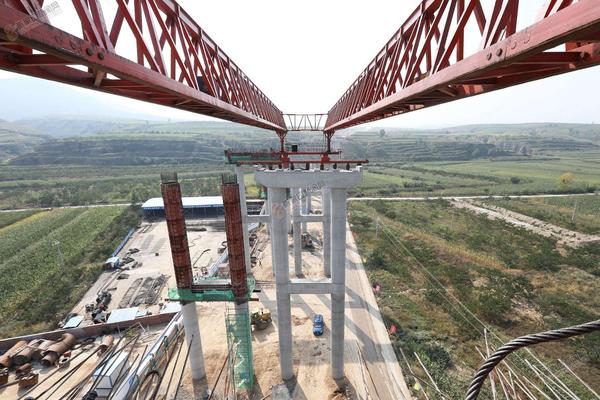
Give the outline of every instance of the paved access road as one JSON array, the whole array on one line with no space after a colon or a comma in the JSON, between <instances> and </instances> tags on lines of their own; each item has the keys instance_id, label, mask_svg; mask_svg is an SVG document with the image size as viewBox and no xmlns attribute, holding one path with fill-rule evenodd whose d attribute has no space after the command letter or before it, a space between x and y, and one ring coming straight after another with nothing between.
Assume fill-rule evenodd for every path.
<instances>
[{"instance_id":1,"label":"paved access road","mask_svg":"<svg viewBox=\"0 0 600 400\"><path fill-rule=\"evenodd\" d=\"M364 366L357 380L366 382L365 387L368 393L359 393L361 398L400 400L408 400L412 399L391 343L366 273L352 233L347 226L346 253L347 257L346 268L346 334L351 333L357 341L358 347L349 345L350 349L346 349L347 355L353 358L358 357L358 362ZM347 343L354 338L347 337ZM354 373L358 370L354 368Z\"/></svg>"}]
</instances>

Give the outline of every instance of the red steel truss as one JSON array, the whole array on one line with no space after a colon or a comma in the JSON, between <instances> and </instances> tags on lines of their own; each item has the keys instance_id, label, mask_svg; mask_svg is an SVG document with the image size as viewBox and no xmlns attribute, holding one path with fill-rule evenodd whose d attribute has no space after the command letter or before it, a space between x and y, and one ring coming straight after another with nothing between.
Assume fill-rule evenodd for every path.
<instances>
[{"instance_id":1,"label":"red steel truss","mask_svg":"<svg viewBox=\"0 0 600 400\"><path fill-rule=\"evenodd\" d=\"M328 142L336 130L523 83L600 64L600 0L547 0L535 21L519 21L519 0L424 0L327 114L313 114L283 114L174 0L116 0L102 3L98 0L75 0L59 2L78 18L77 35L53 25L53 19L47 9L55 7L60 3L41 0L0 0L0 69L75 85L276 131L282 143L288 130L324 130Z\"/></svg>"},{"instance_id":2,"label":"red steel truss","mask_svg":"<svg viewBox=\"0 0 600 400\"><path fill-rule=\"evenodd\" d=\"M75 12L79 19L79 35L74 35L52 25L51 11L58 6L57 2L38 0L0 0L0 68L19 73L119 95L250 125L277 131L287 131L282 113L179 5L175 0L117 0L101 4L114 9L102 9L100 0L74 0L60 3L60 7L73 8L62 12Z\"/></svg>"},{"instance_id":3,"label":"red steel truss","mask_svg":"<svg viewBox=\"0 0 600 400\"><path fill-rule=\"evenodd\" d=\"M523 83L600 64L600 0L547 0L535 21L528 22L528 27L517 32L519 9L519 0L496 0L485 4L491 6L485 10L480 0L423 0L395 34L329 112L325 131L331 134L340 129Z\"/></svg>"},{"instance_id":4,"label":"red steel truss","mask_svg":"<svg viewBox=\"0 0 600 400\"><path fill-rule=\"evenodd\" d=\"M290 131L323 131L327 117L327 114L284 114L284 121L286 122L287 130Z\"/></svg>"}]
</instances>

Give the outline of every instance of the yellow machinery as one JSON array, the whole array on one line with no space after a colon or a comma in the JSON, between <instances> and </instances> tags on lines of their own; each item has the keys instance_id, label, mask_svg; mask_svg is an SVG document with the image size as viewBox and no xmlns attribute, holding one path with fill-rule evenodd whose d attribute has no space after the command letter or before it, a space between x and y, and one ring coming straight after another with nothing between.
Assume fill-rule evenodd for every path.
<instances>
[{"instance_id":1,"label":"yellow machinery","mask_svg":"<svg viewBox=\"0 0 600 400\"><path fill-rule=\"evenodd\" d=\"M267 328L271 324L272 320L271 314L269 310L262 309L259 311L252 312L251 317L251 324L254 325L256 330L263 330Z\"/></svg>"}]
</instances>

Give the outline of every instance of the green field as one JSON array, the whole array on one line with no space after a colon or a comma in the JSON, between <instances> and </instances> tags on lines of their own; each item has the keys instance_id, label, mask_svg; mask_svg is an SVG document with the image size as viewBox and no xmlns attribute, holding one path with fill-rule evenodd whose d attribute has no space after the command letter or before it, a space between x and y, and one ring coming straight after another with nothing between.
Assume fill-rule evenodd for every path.
<instances>
[{"instance_id":1,"label":"green field","mask_svg":"<svg viewBox=\"0 0 600 400\"><path fill-rule=\"evenodd\" d=\"M0 213L0 229L13 224L20 220L24 219L31 216L40 211L36 210L23 210L25 211L8 212Z\"/></svg>"},{"instance_id":2,"label":"green field","mask_svg":"<svg viewBox=\"0 0 600 400\"><path fill-rule=\"evenodd\" d=\"M94 208L60 209L39 212L22 218L0 229L0 278L0 337L28 334L51 329L62 319L99 275L102 262L112 253L130 227L137 226L139 219L138 210L127 207L98 207ZM58 254L58 246L62 255L62 262Z\"/></svg>"},{"instance_id":3,"label":"green field","mask_svg":"<svg viewBox=\"0 0 600 400\"><path fill-rule=\"evenodd\" d=\"M350 193L355 196L442 196L465 195L514 195L594 192L600 187L600 164L596 161L600 156L600 152L586 152L578 155L576 160L572 154L560 153L552 159L540 159L536 158L520 159L505 158L448 162L428 162L397 164L378 163L368 166L363 183ZM573 174L574 180L567 186L561 186L558 181L561 176L567 173Z\"/></svg>"},{"instance_id":4,"label":"green field","mask_svg":"<svg viewBox=\"0 0 600 400\"><path fill-rule=\"evenodd\" d=\"M550 197L519 199L505 199L485 200L486 203L506 208L541 220L568 229L590 234L600 235L600 196L596 195L588 196Z\"/></svg>"},{"instance_id":5,"label":"green field","mask_svg":"<svg viewBox=\"0 0 600 400\"><path fill-rule=\"evenodd\" d=\"M485 326L497 335L490 334L492 345L496 347L511 338L525 334L596 320L600 306L600 247L598 243L558 252L555 241L506 224L454 208L447 202L440 200L423 202L351 202L349 206L351 228L355 236L371 282L381 284L382 290L377 299L386 324L398 326L398 334L390 335L398 356L402 361L401 348L412 368L423 380L428 380L413 354L417 352L442 390L452 398L463 398L470 379L482 360L475 348L485 349L483 331ZM535 348L535 352L558 372L556 358L563 359L594 386L600 385L600 334L593 334L577 339ZM536 378L517 355L509 358L512 366L531 379ZM580 386L561 373L584 399L592 398ZM488 390L481 398L492 398Z\"/></svg>"}]
</instances>

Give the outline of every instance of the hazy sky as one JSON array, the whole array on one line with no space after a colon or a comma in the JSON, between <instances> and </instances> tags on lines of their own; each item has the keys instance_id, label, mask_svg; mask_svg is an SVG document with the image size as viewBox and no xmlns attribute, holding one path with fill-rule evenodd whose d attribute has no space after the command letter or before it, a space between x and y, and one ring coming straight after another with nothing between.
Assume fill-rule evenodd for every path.
<instances>
[{"instance_id":1,"label":"hazy sky","mask_svg":"<svg viewBox=\"0 0 600 400\"><path fill-rule=\"evenodd\" d=\"M327 112L401 24L419 2L418 0L320 0L287 1L279 0L223 0L215 1L179 0L181 4L225 51L276 104L283 112ZM595 93L600 85L600 69L593 68L451 103L373 123L378 126L425 127L480 123L508 123L541 121L564 122L598 122L598 101ZM202 119L206 117L89 91L101 100L120 103L126 108L177 119ZM543 0L521 1L520 26L527 25L533 19ZM52 18L53 24L74 28L71 0L59 0L63 13ZM0 70L0 78L17 76ZM106 4L114 0L102 0L102 4ZM484 8L491 1L483 0Z\"/></svg>"}]
</instances>

